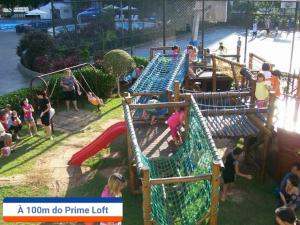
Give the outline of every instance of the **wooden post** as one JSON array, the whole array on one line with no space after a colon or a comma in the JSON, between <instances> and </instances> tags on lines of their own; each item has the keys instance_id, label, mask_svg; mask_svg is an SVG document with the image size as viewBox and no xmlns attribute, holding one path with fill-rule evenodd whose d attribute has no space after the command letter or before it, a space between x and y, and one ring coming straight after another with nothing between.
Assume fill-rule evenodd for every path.
<instances>
[{"instance_id":1,"label":"wooden post","mask_svg":"<svg viewBox=\"0 0 300 225\"><path fill-rule=\"evenodd\" d=\"M263 150L262 155L263 153L262 160L261 179L261 181L264 181L265 176L266 164L267 157L269 148L272 136L271 138L269 135L265 134L264 139ZM269 110L267 118L267 122L266 125L267 129L272 130L273 123L273 119L275 107L275 103L276 97L274 91L270 92L269 103L268 110Z\"/></svg>"},{"instance_id":2,"label":"wooden post","mask_svg":"<svg viewBox=\"0 0 300 225\"><path fill-rule=\"evenodd\" d=\"M239 85L236 72L233 64L231 64L231 69L233 74L235 85L236 90L239 90Z\"/></svg>"},{"instance_id":3,"label":"wooden post","mask_svg":"<svg viewBox=\"0 0 300 225\"><path fill-rule=\"evenodd\" d=\"M218 207L219 200L220 182L220 164L216 162L213 162L212 167L212 176L211 183L212 187L211 192L211 200L210 219L210 225L217 225L217 221Z\"/></svg>"},{"instance_id":4,"label":"wooden post","mask_svg":"<svg viewBox=\"0 0 300 225\"><path fill-rule=\"evenodd\" d=\"M207 49L204 49L203 56L203 65L205 69L207 67L208 59L207 61L208 56L208 52Z\"/></svg>"},{"instance_id":5,"label":"wooden post","mask_svg":"<svg viewBox=\"0 0 300 225\"><path fill-rule=\"evenodd\" d=\"M215 92L216 92L217 88L217 76L216 78L217 74L216 75L217 70L216 59L213 55L212 60L212 65L213 63L212 67L213 65L212 71L213 69L212 76L212 91Z\"/></svg>"},{"instance_id":6,"label":"wooden post","mask_svg":"<svg viewBox=\"0 0 300 225\"><path fill-rule=\"evenodd\" d=\"M249 81L252 83L250 83L251 87L250 101L251 107L253 107L254 109L255 97L256 85L256 81L254 80Z\"/></svg>"},{"instance_id":7,"label":"wooden post","mask_svg":"<svg viewBox=\"0 0 300 225\"><path fill-rule=\"evenodd\" d=\"M245 155L245 162L248 163L249 161L249 141L250 143L249 137L245 137L244 140L243 151Z\"/></svg>"},{"instance_id":8,"label":"wooden post","mask_svg":"<svg viewBox=\"0 0 300 225\"><path fill-rule=\"evenodd\" d=\"M150 48L150 61L153 59L154 55L154 49L152 48Z\"/></svg>"},{"instance_id":9,"label":"wooden post","mask_svg":"<svg viewBox=\"0 0 300 225\"><path fill-rule=\"evenodd\" d=\"M299 72L298 78L297 89L297 97L300 98L300 70Z\"/></svg>"},{"instance_id":10,"label":"wooden post","mask_svg":"<svg viewBox=\"0 0 300 225\"><path fill-rule=\"evenodd\" d=\"M253 68L253 53L250 53L249 56L249 62L248 66L251 71Z\"/></svg>"},{"instance_id":11,"label":"wooden post","mask_svg":"<svg viewBox=\"0 0 300 225\"><path fill-rule=\"evenodd\" d=\"M189 135L188 134L189 126L189 117L190 111L189 113L190 109L189 111L190 107L189 109L191 102L191 94L189 93L187 94L185 94L185 102L188 103L188 107L187 105L186 110L185 125L185 136Z\"/></svg>"},{"instance_id":12,"label":"wooden post","mask_svg":"<svg viewBox=\"0 0 300 225\"><path fill-rule=\"evenodd\" d=\"M151 215L151 192L150 179L149 168L144 167L143 169L142 167L142 173L143 177L142 180L143 198L143 211L144 225L150 225L152 224Z\"/></svg>"},{"instance_id":13,"label":"wooden post","mask_svg":"<svg viewBox=\"0 0 300 225\"><path fill-rule=\"evenodd\" d=\"M176 80L174 83L174 98L175 96L174 100L175 102L179 102L180 100L180 82Z\"/></svg>"}]
</instances>

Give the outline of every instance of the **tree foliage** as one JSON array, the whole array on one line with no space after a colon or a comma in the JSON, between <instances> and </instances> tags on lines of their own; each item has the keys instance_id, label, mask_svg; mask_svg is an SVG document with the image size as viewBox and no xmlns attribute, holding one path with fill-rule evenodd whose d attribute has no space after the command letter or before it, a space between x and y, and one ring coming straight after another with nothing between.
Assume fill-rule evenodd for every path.
<instances>
[{"instance_id":1,"label":"tree foliage","mask_svg":"<svg viewBox=\"0 0 300 225\"><path fill-rule=\"evenodd\" d=\"M54 42L52 37L45 33L40 31L35 31L27 34L21 39L18 47L17 48L17 54L24 60L23 63L26 67L33 68L33 64L36 57L41 56L47 55L53 48L54 46Z\"/></svg>"},{"instance_id":2,"label":"tree foliage","mask_svg":"<svg viewBox=\"0 0 300 225\"><path fill-rule=\"evenodd\" d=\"M118 90L118 94L120 97L120 88L119 79L121 75L124 75L134 68L136 67L135 61L134 60L126 51L118 49L117 49L109 51L106 55L105 53L103 60L103 65L106 71L108 72L116 78L116 81Z\"/></svg>"}]
</instances>

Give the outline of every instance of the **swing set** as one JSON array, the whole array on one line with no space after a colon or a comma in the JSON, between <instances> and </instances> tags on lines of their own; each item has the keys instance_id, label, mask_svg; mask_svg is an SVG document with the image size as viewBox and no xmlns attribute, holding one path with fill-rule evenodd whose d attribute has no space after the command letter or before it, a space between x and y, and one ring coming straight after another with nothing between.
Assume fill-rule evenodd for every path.
<instances>
[{"instance_id":1,"label":"swing set","mask_svg":"<svg viewBox=\"0 0 300 225\"><path fill-rule=\"evenodd\" d=\"M95 67L89 63L84 63L72 67L68 67L68 69L73 70L71 71L75 70L79 73L81 82L77 79L78 84L83 92L87 95L87 99L92 105L97 106L98 110L100 110L100 107L104 105L103 100L96 95L87 81L82 73L80 69L88 66L92 68L96 73L95 68ZM64 72L67 68L63 69L48 73L37 76L31 79L30 83L30 87L32 91L34 87L34 81L39 80L45 88L50 100L51 100L58 83L59 83L60 77L61 76L57 76L54 83L52 87L51 88L50 81L50 77ZM96 85L97 87L97 79L95 79Z\"/></svg>"}]
</instances>

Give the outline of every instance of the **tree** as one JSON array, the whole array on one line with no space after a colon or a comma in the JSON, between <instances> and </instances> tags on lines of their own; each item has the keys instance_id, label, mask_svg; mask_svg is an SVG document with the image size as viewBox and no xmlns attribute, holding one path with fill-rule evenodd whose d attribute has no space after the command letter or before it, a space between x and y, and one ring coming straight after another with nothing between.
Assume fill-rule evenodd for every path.
<instances>
[{"instance_id":1,"label":"tree","mask_svg":"<svg viewBox=\"0 0 300 225\"><path fill-rule=\"evenodd\" d=\"M124 75L134 68L136 67L135 61L134 60L126 51L118 49L116 49L110 51L104 55L103 61L103 65L106 71L116 78L116 83L118 91L118 96L120 96L120 84L119 82L120 76Z\"/></svg>"},{"instance_id":2,"label":"tree","mask_svg":"<svg viewBox=\"0 0 300 225\"><path fill-rule=\"evenodd\" d=\"M24 65L32 69L33 68L33 64L36 57L46 55L52 51L54 47L54 42L52 37L45 33L40 31L35 31L27 34L23 36L23 37L20 41L19 45L17 48L17 52L18 56L20 56Z\"/></svg>"}]
</instances>

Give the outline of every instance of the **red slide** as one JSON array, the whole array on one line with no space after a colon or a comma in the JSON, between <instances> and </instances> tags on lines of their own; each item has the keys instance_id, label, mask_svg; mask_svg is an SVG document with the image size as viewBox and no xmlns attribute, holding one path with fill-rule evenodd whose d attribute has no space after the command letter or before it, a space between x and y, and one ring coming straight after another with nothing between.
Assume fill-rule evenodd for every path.
<instances>
[{"instance_id":1,"label":"red slide","mask_svg":"<svg viewBox=\"0 0 300 225\"><path fill-rule=\"evenodd\" d=\"M107 129L99 136L94 140L78 152L74 154L68 163L70 165L74 165L79 166L83 163L82 162L94 155L98 152L104 148L108 146L108 144L112 142L115 138L121 135L126 132L127 132L127 127L125 122L118 122Z\"/></svg>"}]
</instances>

